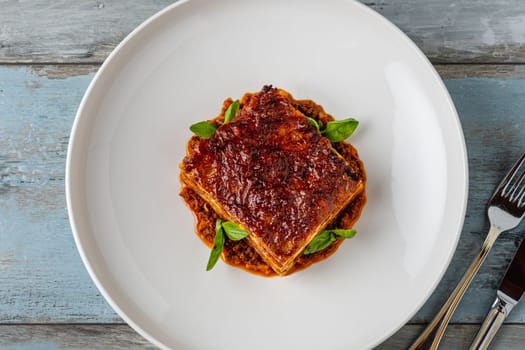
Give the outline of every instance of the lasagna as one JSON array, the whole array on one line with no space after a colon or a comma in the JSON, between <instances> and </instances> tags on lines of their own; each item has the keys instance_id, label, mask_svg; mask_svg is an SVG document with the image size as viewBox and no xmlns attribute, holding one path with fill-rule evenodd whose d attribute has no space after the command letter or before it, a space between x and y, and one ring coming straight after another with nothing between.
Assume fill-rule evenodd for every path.
<instances>
[{"instance_id":1,"label":"lasagna","mask_svg":"<svg viewBox=\"0 0 525 350\"><path fill-rule=\"evenodd\" d=\"M226 238L221 256L226 262L263 275L286 275L332 254L343 240L337 239L322 251L306 255L305 250L320 233L328 229L351 229L358 217L365 202L364 190L366 178L363 166L354 147L342 141L332 142L324 136L320 127L335 121L320 106L309 100L296 100L286 91L266 85L260 92L245 94L240 101L236 101L238 108L231 116L232 99L225 100L220 115L208 122L213 134L205 136L193 136L188 142L186 155L181 164L182 196L195 215L197 235L211 247L216 233L216 220L230 221L247 234L245 239L234 241Z\"/></svg>"}]
</instances>

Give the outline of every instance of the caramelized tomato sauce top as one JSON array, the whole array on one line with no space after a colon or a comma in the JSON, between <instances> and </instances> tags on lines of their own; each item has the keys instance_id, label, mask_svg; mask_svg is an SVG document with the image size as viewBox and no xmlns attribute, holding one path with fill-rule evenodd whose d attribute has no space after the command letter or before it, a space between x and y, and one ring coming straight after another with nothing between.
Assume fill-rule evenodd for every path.
<instances>
[{"instance_id":1,"label":"caramelized tomato sauce top","mask_svg":"<svg viewBox=\"0 0 525 350\"><path fill-rule=\"evenodd\" d=\"M278 96L267 101L252 101L255 95L246 94L243 100L244 107L234 120L218 130L219 137L213 142L205 142L194 136L188 143L188 157L183 161L184 171L198 171L199 176L212 178L206 182L213 190L214 195L228 200L231 204L228 208L240 216L251 221L266 242L276 245L283 257L287 255L282 249L288 236L292 246L297 245L297 238L290 237L291 233L281 238L273 236L267 225L273 229L294 228L299 234L301 227L310 227L316 219L315 209L319 203L329 208L336 205L337 195L332 193L333 179L326 179L326 169L317 168L314 160L317 156L321 162L341 162L340 158L328 159L326 149L331 144L321 141L317 131L311 127L302 115L285 123L280 123L277 117L259 115L246 107L259 103L271 103L278 109L282 99ZM222 258L226 263L263 276L275 276L275 272L246 240L232 241L226 238ZM196 221L196 234L211 248L215 234L215 220L220 217L203 198L183 184L181 195L194 214ZM332 145L346 161L342 176L353 180L347 182L366 181L365 171L355 148L349 144L341 142ZM351 201L327 227L332 228L352 228L359 217L366 201L365 188ZM286 96L293 107L312 118L325 124L334 119L324 112L323 108L310 100L295 100L290 96ZM309 255L298 255L294 266L287 275L326 258L335 252L343 240L338 240L322 251ZM283 130L282 137L286 137L287 130L302 130L299 136L279 147L275 143L275 136L261 130L267 122L277 123ZM272 201L272 195L263 189L250 194L251 190L263 184L268 184L288 195ZM308 199L300 193L313 184L308 183L312 178L318 182L317 189ZM225 110L232 100L227 99L220 114L213 122L221 126ZM297 156L283 160L282 153L289 146ZM235 153L234 162L214 157L210 152L218 152L230 159ZM264 160L258 168L250 167L252 159ZM260 149L250 146L262 141L265 146ZM318 147L308 148L306 142L318 143ZM301 211L308 214L302 220L297 217ZM270 201L261 207L262 200L268 197ZM278 166L270 166L272 161Z\"/></svg>"},{"instance_id":2,"label":"caramelized tomato sauce top","mask_svg":"<svg viewBox=\"0 0 525 350\"><path fill-rule=\"evenodd\" d=\"M215 135L208 140L193 141L189 146L189 155L183 160L183 170L189 173L227 212L252 233L269 251L276 261L285 261L301 249L317 227L328 217L339 211L345 205L361 179L360 168L347 163L333 151L329 140L321 136L298 109L287 96L272 88L266 87L262 92L242 101L241 109L234 120L219 127ZM227 254L247 244L243 242L240 246L227 248ZM248 248L241 248L242 254L250 254ZM303 108L313 107L305 103Z\"/></svg>"},{"instance_id":3,"label":"caramelized tomato sauce top","mask_svg":"<svg viewBox=\"0 0 525 350\"><path fill-rule=\"evenodd\" d=\"M252 273L267 277L276 276L275 271L266 263L252 246L250 246L246 240L236 241L231 241L227 237L223 251L222 258L226 263ZM219 217L211 207L194 191L188 187L184 187L181 194L186 203L193 213L195 217L195 230L200 239L210 248L213 246L213 242L215 235L215 222ZM358 219L366 202L366 196L364 190L354 198L328 226L328 228L334 228L351 229ZM300 255L296 258L294 267L287 274L293 273L325 259L332 255L344 240L337 240L324 250L308 255ZM365 175L363 166L357 155L357 151L351 145L344 143L339 143L336 147L346 160L358 169L359 176L364 179Z\"/></svg>"}]
</instances>

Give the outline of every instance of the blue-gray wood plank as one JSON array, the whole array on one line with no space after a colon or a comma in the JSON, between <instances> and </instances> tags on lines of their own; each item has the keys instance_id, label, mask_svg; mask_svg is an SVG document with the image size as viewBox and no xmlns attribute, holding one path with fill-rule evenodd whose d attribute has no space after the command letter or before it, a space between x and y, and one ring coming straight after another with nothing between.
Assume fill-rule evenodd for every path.
<instances>
[{"instance_id":1,"label":"blue-gray wood plank","mask_svg":"<svg viewBox=\"0 0 525 350\"><path fill-rule=\"evenodd\" d=\"M125 325L85 325L30 325L0 326L0 349L5 350L89 350L97 349L114 350L128 350L133 349L150 350L157 349L153 345Z\"/></svg>"},{"instance_id":2,"label":"blue-gray wood plank","mask_svg":"<svg viewBox=\"0 0 525 350\"><path fill-rule=\"evenodd\" d=\"M469 201L463 230L457 250L450 267L432 297L412 320L418 322L426 322L446 299L466 268L480 249L488 229L488 220L486 214L486 203L495 187L505 173L525 149L525 79L503 79L470 78L466 79L451 79L444 81L454 101L463 127L469 158ZM521 231L514 230L501 236L467 292L453 318L453 322L480 322L485 315L486 308L492 303L496 289L508 263L522 238L524 225L520 225ZM525 303L518 305L508 319L512 322L525 322Z\"/></svg>"},{"instance_id":3,"label":"blue-gray wood plank","mask_svg":"<svg viewBox=\"0 0 525 350\"><path fill-rule=\"evenodd\" d=\"M148 17L175 1L171 0L139 1L95 0L34 0L30 1L4 0L0 3L0 62L101 62L118 42L129 32ZM522 0L384 0L360 0L365 4L386 17L406 33L423 51L434 62L525 62L525 7Z\"/></svg>"},{"instance_id":4,"label":"blue-gray wood plank","mask_svg":"<svg viewBox=\"0 0 525 350\"><path fill-rule=\"evenodd\" d=\"M120 322L118 316L110 309L91 282L82 265L74 244L67 219L64 194L64 166L69 132L77 106L94 73L57 79L51 79L41 71L27 66L0 66L0 323L21 322ZM500 177L525 147L525 79L467 78L446 80L446 84L455 102L463 126L469 154L470 176L470 196L466 220L459 246L452 263L442 282L428 302L413 318L411 322L427 322L445 299L482 243L487 227L485 204ZM517 232L503 235L476 278L453 318L453 322L480 322L494 296L494 290L521 236ZM520 304L510 316L509 322L525 322L525 304Z\"/></svg>"},{"instance_id":5,"label":"blue-gray wood plank","mask_svg":"<svg viewBox=\"0 0 525 350\"><path fill-rule=\"evenodd\" d=\"M64 192L64 169L69 133L78 104L93 74L58 80L39 76L32 69L13 67L0 67L0 322L19 322L110 321L119 320L111 309L107 306L89 278L80 260L73 241L68 221Z\"/></svg>"},{"instance_id":6,"label":"blue-gray wood plank","mask_svg":"<svg viewBox=\"0 0 525 350\"><path fill-rule=\"evenodd\" d=\"M91 350L95 349L114 350L128 350L132 349L151 350L156 348L125 325L51 325L30 325L0 326L0 350ZM478 327L474 325L455 325L448 329L442 342L440 349L451 350L461 350L467 348ZM525 333L525 325L505 325L495 339L491 350L510 350L523 349L523 333ZM374 350L406 350L412 341L424 328L420 325L410 325L404 327L401 331L384 343L379 346Z\"/></svg>"}]
</instances>

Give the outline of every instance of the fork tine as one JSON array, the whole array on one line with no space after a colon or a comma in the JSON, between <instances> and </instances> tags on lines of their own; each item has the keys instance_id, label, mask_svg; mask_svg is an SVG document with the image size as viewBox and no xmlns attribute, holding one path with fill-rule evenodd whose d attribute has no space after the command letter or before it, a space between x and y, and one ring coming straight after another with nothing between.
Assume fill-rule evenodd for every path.
<instances>
[{"instance_id":1,"label":"fork tine","mask_svg":"<svg viewBox=\"0 0 525 350\"><path fill-rule=\"evenodd\" d=\"M525 204L524 202L525 194L525 186L524 189L523 188L520 192L520 195L518 199L518 206L523 206L521 205Z\"/></svg>"},{"instance_id":2,"label":"fork tine","mask_svg":"<svg viewBox=\"0 0 525 350\"><path fill-rule=\"evenodd\" d=\"M508 194L507 190L508 188L510 183L516 174L518 169L522 166L525 161L525 153L523 153L519 159L505 177L500 183L497 188L495 192L495 194L499 194L504 197Z\"/></svg>"},{"instance_id":3,"label":"fork tine","mask_svg":"<svg viewBox=\"0 0 525 350\"><path fill-rule=\"evenodd\" d=\"M510 200L519 199L525 189L525 185L520 188L522 182L525 177L525 170L524 170L514 185L514 189L510 195Z\"/></svg>"}]
</instances>

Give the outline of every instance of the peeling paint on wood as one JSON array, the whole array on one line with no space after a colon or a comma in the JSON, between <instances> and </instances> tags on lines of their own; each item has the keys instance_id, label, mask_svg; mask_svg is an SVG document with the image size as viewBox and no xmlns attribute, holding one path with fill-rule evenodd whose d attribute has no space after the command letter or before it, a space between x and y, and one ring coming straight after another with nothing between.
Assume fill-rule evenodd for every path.
<instances>
[{"instance_id":1,"label":"peeling paint on wood","mask_svg":"<svg viewBox=\"0 0 525 350\"><path fill-rule=\"evenodd\" d=\"M95 349L114 350L131 350L135 349L148 350L158 349L126 325L16 325L0 326L0 348L4 350L32 350L36 349L51 350L91 350Z\"/></svg>"},{"instance_id":2,"label":"peeling paint on wood","mask_svg":"<svg viewBox=\"0 0 525 350\"><path fill-rule=\"evenodd\" d=\"M471 1L437 0L424 1L410 0L395 0L387 1L383 0L369 5L390 20L402 30L436 63L443 62L525 62L525 7L521 0L485 0Z\"/></svg>"},{"instance_id":3,"label":"peeling paint on wood","mask_svg":"<svg viewBox=\"0 0 525 350\"><path fill-rule=\"evenodd\" d=\"M115 0L96 1L88 0L72 1L60 0L51 2L44 0L24 1L2 0L0 15L0 63L13 62L17 63L60 62L100 63L125 36L150 16L175 1L168 0L122 2ZM522 0L489 0L467 1L445 0L384 0L372 2L361 1L394 23L412 39L434 63L496 62L525 62L525 7Z\"/></svg>"},{"instance_id":4,"label":"peeling paint on wood","mask_svg":"<svg viewBox=\"0 0 525 350\"><path fill-rule=\"evenodd\" d=\"M4 252L0 251L0 273L4 270L6 270L11 267L16 263L16 260L13 252L9 252L5 251Z\"/></svg>"},{"instance_id":5,"label":"peeling paint on wood","mask_svg":"<svg viewBox=\"0 0 525 350\"><path fill-rule=\"evenodd\" d=\"M35 349L56 350L90 350L94 349L115 350L126 350L131 349L152 350L157 349L126 325L119 324L109 325L86 325L8 325L0 326L0 347L4 350L31 350ZM440 348L451 350L461 350L467 348L478 329L478 325L463 325L453 324L448 327ZM504 325L491 345L491 350L513 350L522 349L524 339L525 325ZM374 349L376 350L405 350L423 329L424 325L407 325L389 339Z\"/></svg>"},{"instance_id":6,"label":"peeling paint on wood","mask_svg":"<svg viewBox=\"0 0 525 350\"><path fill-rule=\"evenodd\" d=\"M7 62L51 62L55 63L64 62L101 62L116 45L133 29L150 16L173 2L173 0L138 2L125 2L114 0L107 0L99 2L89 0L75 1L55 1L51 2L44 0L26 1L4 0L1 5L0 18L0 61Z\"/></svg>"},{"instance_id":7,"label":"peeling paint on wood","mask_svg":"<svg viewBox=\"0 0 525 350\"><path fill-rule=\"evenodd\" d=\"M498 182L525 149L525 79L500 79L470 78L446 80L446 85L453 99L459 114L465 136L469 161L469 198L466 216L462 234L456 253L448 270L439 286L422 309L417 313L411 322L427 322L441 306L481 247L488 228L488 220L486 214L486 204ZM453 322L480 322L493 300L498 283L523 234L525 225L520 225L521 230L515 230L501 236L476 277L453 317ZM509 322L525 322L525 304L519 304L510 316Z\"/></svg>"},{"instance_id":8,"label":"peeling paint on wood","mask_svg":"<svg viewBox=\"0 0 525 350\"><path fill-rule=\"evenodd\" d=\"M99 69L100 65L93 65L76 64L72 65L28 65L37 75L41 77L45 77L49 79L61 79L70 78L76 76L91 75Z\"/></svg>"},{"instance_id":9,"label":"peeling paint on wood","mask_svg":"<svg viewBox=\"0 0 525 350\"><path fill-rule=\"evenodd\" d=\"M105 303L89 278L80 260L73 241L68 221L64 191L64 169L69 133L79 102L93 74L58 80L54 80L39 76L29 67L0 67L0 319L0 323L4 322L91 321L110 322L119 319Z\"/></svg>"}]
</instances>

